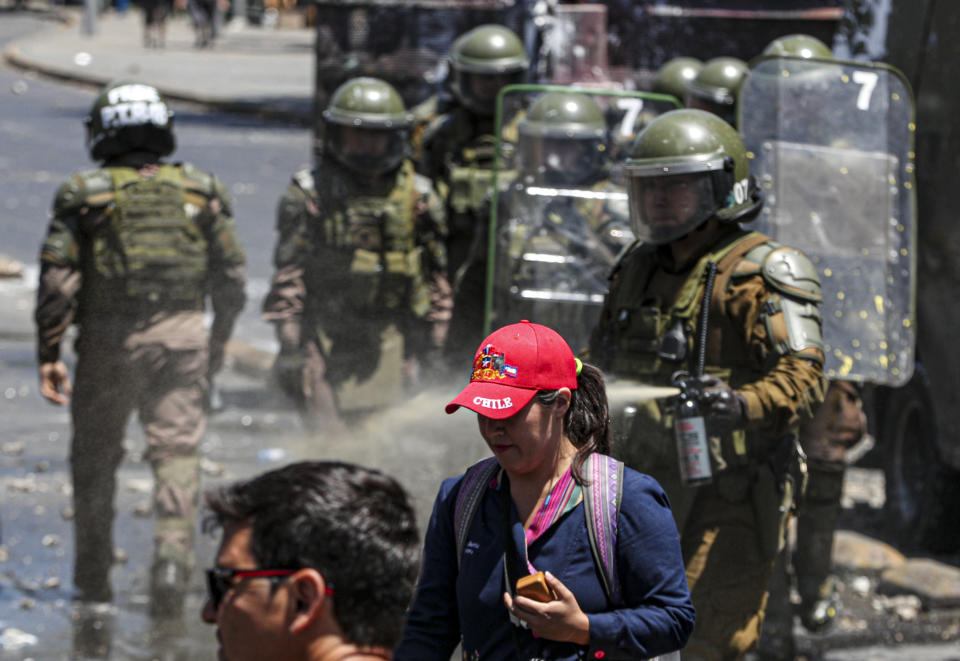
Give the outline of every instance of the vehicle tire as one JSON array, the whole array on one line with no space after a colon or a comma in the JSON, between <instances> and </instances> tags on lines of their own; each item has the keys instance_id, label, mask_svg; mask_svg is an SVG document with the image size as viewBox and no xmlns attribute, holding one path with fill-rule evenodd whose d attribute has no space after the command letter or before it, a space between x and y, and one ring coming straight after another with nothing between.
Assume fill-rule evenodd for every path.
<instances>
[{"instance_id":1,"label":"vehicle tire","mask_svg":"<svg viewBox=\"0 0 960 661\"><path fill-rule=\"evenodd\" d=\"M942 462L937 445L937 429L933 403L925 373L918 364L913 378L903 387L886 390L883 397L878 398L880 417L879 431L881 439L886 498L884 509L886 532L900 548L936 552L954 552L960 539L960 489L957 485L957 475Z\"/></svg>"}]
</instances>

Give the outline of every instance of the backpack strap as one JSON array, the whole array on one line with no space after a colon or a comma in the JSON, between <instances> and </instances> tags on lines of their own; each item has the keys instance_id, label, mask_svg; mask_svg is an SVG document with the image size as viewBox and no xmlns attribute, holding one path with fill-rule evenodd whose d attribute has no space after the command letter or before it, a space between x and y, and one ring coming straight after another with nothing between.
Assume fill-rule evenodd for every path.
<instances>
[{"instance_id":1,"label":"backpack strap","mask_svg":"<svg viewBox=\"0 0 960 661\"><path fill-rule=\"evenodd\" d=\"M490 457L471 466L466 472L461 482L461 486L454 507L454 527L456 543L458 568L466 544L468 532L474 517L488 485L496 474L500 467L495 457Z\"/></svg>"},{"instance_id":2,"label":"backpack strap","mask_svg":"<svg viewBox=\"0 0 960 661\"><path fill-rule=\"evenodd\" d=\"M622 599L619 578L616 565L617 525L622 496L624 463L606 455L595 453L588 456L581 469L583 476L590 483L583 488L584 512L590 545L595 564L599 569L605 593L613 605L621 605ZM454 508L454 526L458 567L464 550L469 529L487 487L500 468L494 456L471 466L464 475Z\"/></svg>"},{"instance_id":3,"label":"backpack strap","mask_svg":"<svg viewBox=\"0 0 960 661\"><path fill-rule=\"evenodd\" d=\"M622 497L624 463L606 455L595 453L588 456L581 469L582 474L587 482L583 491L585 516L590 545L596 566L600 569L604 590L610 602L617 606L623 603L616 563L617 531L619 513Z\"/></svg>"}]
</instances>

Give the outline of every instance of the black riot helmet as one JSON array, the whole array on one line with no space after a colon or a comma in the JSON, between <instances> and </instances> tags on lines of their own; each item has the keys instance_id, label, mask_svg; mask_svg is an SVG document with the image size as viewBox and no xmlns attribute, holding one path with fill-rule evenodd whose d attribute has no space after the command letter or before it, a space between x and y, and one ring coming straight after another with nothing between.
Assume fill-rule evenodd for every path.
<instances>
[{"instance_id":1,"label":"black riot helmet","mask_svg":"<svg viewBox=\"0 0 960 661\"><path fill-rule=\"evenodd\" d=\"M750 175L748 155L741 138L733 127L712 113L695 109L681 109L668 112L655 118L636 138L626 164L631 222L636 238L658 245L679 239L711 218L726 223L753 220L762 206L763 198Z\"/></svg>"},{"instance_id":2,"label":"black riot helmet","mask_svg":"<svg viewBox=\"0 0 960 661\"><path fill-rule=\"evenodd\" d=\"M325 151L353 171L365 175L376 175L388 172L398 167L406 156L409 142L409 133L413 118L406 110L399 93L388 83L377 78L361 77L346 81L334 91L328 108L322 113L325 121Z\"/></svg>"},{"instance_id":3,"label":"black riot helmet","mask_svg":"<svg viewBox=\"0 0 960 661\"><path fill-rule=\"evenodd\" d=\"M477 115L488 117L494 115L496 95L503 86L525 82L529 61L520 38L508 28L495 24L487 24L475 28L461 35L454 43L450 51L449 60L453 75L453 90L459 102L469 110Z\"/></svg>"},{"instance_id":4,"label":"black riot helmet","mask_svg":"<svg viewBox=\"0 0 960 661\"><path fill-rule=\"evenodd\" d=\"M531 175L537 183L572 186L592 184L602 178L606 164L607 127L603 112L593 99L582 93L550 92L540 97L517 126L519 137L519 149L525 174Z\"/></svg>"},{"instance_id":5,"label":"black riot helmet","mask_svg":"<svg viewBox=\"0 0 960 661\"><path fill-rule=\"evenodd\" d=\"M173 152L176 146L173 130L173 113L168 107L164 98L154 86L133 82L116 82L105 87L97 97L84 121L87 131L87 147L93 160L101 161L133 151L146 151L154 153L161 157Z\"/></svg>"}]
</instances>

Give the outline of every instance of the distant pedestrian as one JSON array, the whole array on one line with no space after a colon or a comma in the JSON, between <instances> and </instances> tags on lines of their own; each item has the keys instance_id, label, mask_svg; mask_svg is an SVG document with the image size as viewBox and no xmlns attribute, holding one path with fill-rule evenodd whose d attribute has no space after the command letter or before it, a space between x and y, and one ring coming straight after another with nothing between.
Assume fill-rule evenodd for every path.
<instances>
[{"instance_id":1,"label":"distant pedestrian","mask_svg":"<svg viewBox=\"0 0 960 661\"><path fill-rule=\"evenodd\" d=\"M207 571L209 596L201 612L204 622L218 627L219 658L234 661L324 661L389 659L399 639L418 570L420 538L409 496L395 480L377 471L340 462L301 462L207 493L208 523L223 529L215 566Z\"/></svg>"},{"instance_id":2,"label":"distant pedestrian","mask_svg":"<svg viewBox=\"0 0 960 661\"><path fill-rule=\"evenodd\" d=\"M160 160L175 149L171 112L154 86L118 82L105 88L96 100L87 119L89 153L102 167L72 175L57 190L49 230L42 247L36 319L42 395L55 404L71 404L73 431L70 460L75 514L74 581L79 601L103 602L113 598L108 575L114 558L112 530L117 469L123 457L123 436L131 410L136 410L147 439L147 456L154 474L155 549L151 572L151 610L155 615L179 614L192 565L200 473L198 447L205 428L205 403L211 379L222 365L225 345L244 303L245 256L238 242L228 196L216 177L185 163L169 164ZM72 389L67 367L60 357L60 345L71 322L77 324L75 385ZM204 307L208 296L214 312L209 334L204 327Z\"/></svg>"},{"instance_id":3,"label":"distant pedestrian","mask_svg":"<svg viewBox=\"0 0 960 661\"><path fill-rule=\"evenodd\" d=\"M194 47L199 48L212 47L218 31L217 15L219 0L187 0L187 8L194 26L195 38Z\"/></svg>"},{"instance_id":4,"label":"distant pedestrian","mask_svg":"<svg viewBox=\"0 0 960 661\"><path fill-rule=\"evenodd\" d=\"M136 0L143 11L144 17L143 44L145 48L164 48L166 43L166 22L173 9L173 0Z\"/></svg>"}]
</instances>

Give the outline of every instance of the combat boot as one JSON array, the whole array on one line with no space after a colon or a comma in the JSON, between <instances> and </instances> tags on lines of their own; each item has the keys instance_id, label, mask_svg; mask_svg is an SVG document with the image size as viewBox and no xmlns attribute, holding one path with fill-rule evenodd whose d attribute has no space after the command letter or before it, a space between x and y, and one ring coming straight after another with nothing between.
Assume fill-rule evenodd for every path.
<instances>
[{"instance_id":1,"label":"combat boot","mask_svg":"<svg viewBox=\"0 0 960 661\"><path fill-rule=\"evenodd\" d=\"M113 607L103 604L79 604L75 607L72 617L73 638L72 642L73 654L70 658L77 659L110 659L114 631L115 615Z\"/></svg>"},{"instance_id":2,"label":"combat boot","mask_svg":"<svg viewBox=\"0 0 960 661\"><path fill-rule=\"evenodd\" d=\"M803 599L799 610L801 621L805 628L813 634L827 630L834 622L838 613L838 600L831 577L821 587L821 593L814 599Z\"/></svg>"}]
</instances>

